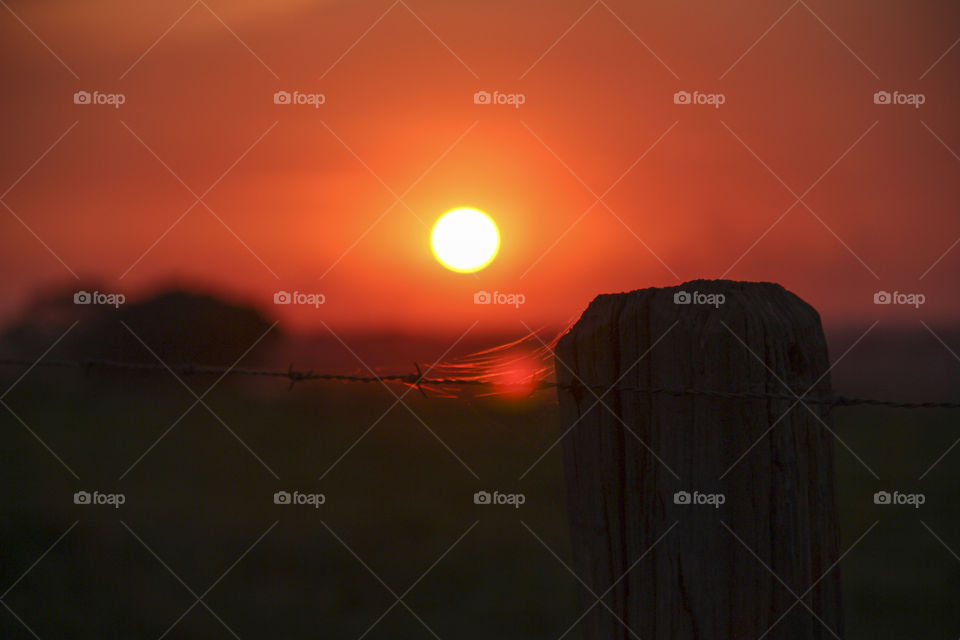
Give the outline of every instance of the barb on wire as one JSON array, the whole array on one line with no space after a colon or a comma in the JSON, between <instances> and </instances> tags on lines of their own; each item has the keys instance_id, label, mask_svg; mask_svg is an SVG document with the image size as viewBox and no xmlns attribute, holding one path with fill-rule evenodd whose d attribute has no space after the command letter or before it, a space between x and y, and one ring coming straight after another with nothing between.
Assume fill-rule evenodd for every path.
<instances>
[{"instance_id":1,"label":"barb on wire","mask_svg":"<svg viewBox=\"0 0 960 640\"><path fill-rule=\"evenodd\" d=\"M426 398L428 397L423 387L424 375L418 363L414 362L414 366L417 372L417 380L415 385L422 395Z\"/></svg>"},{"instance_id":2,"label":"barb on wire","mask_svg":"<svg viewBox=\"0 0 960 640\"><path fill-rule=\"evenodd\" d=\"M414 362L415 372L405 374L357 375L295 370L291 364L286 370L237 368L189 363L170 365L99 359L31 361L27 359L5 358L0 360L0 366L28 368L36 367L81 369L88 371L95 369L112 369L151 372L170 370L179 375L221 375L228 374L242 376L281 378L289 379L291 390L297 382L312 381L323 381L349 383L397 383L415 387L427 398L425 388L438 387L467 387L496 388L501 385L497 381L474 377L426 377L419 365ZM693 388L617 386L589 385L597 392L609 391L686 396L700 396L724 399L744 399L798 401L798 395L760 391L725 391ZM912 402L830 395L826 396L802 396L802 401L807 404L827 406L828 408L863 405L905 409L960 408L960 402L936 401ZM533 391L557 389L574 391L585 386L577 382L567 385L541 379L533 385Z\"/></svg>"}]
</instances>

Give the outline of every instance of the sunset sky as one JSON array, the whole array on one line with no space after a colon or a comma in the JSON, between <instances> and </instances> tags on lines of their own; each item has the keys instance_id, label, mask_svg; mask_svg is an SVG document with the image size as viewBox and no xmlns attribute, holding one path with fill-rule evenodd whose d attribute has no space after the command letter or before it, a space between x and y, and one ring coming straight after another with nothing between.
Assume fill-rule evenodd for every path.
<instances>
[{"instance_id":1,"label":"sunset sky","mask_svg":"<svg viewBox=\"0 0 960 640\"><path fill-rule=\"evenodd\" d=\"M356 328L459 331L479 319L488 326L563 325L597 294L718 277L779 282L817 307L827 323L949 321L958 315L960 152L960 10L954 2L763 0L635 3L615 0L512 2L233 0L105 2L7 0L0 9L0 48L3 54L0 141L0 320L9 321L43 287L89 284L135 297L173 284L213 291L259 306L291 328L315 329L319 319ZM436 262L429 248L429 229L444 210L470 205L488 213L500 228L503 243L496 261L476 275L452 273ZM322 308L272 305L276 290L323 293ZM878 290L925 293L922 308L873 305ZM523 293L523 307L473 305L475 291ZM77 91L122 94L122 106L73 103ZM276 91L322 94L324 104L274 104ZM475 104L477 91L521 94L523 104ZM721 97L723 105L674 103L680 91ZM875 104L880 90L911 101L924 104Z\"/></svg>"}]
</instances>

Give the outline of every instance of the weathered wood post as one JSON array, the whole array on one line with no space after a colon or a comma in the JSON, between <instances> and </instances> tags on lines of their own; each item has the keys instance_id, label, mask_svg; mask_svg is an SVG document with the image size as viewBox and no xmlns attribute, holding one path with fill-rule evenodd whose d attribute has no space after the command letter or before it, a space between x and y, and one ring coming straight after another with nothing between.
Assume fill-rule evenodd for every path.
<instances>
[{"instance_id":1,"label":"weathered wood post","mask_svg":"<svg viewBox=\"0 0 960 640\"><path fill-rule=\"evenodd\" d=\"M804 406L775 396L790 395L781 380L801 395L813 386L809 397L829 396L828 355L819 317L813 308L777 284L695 280L680 286L596 297L574 327L560 339L556 352L561 422L566 481L575 570L607 607L596 605L580 624L589 640L636 639L823 639L843 636L839 570L828 571L839 555L831 434L818 419L831 424L823 405ZM691 389L723 392L712 394L668 392Z\"/></svg>"}]
</instances>

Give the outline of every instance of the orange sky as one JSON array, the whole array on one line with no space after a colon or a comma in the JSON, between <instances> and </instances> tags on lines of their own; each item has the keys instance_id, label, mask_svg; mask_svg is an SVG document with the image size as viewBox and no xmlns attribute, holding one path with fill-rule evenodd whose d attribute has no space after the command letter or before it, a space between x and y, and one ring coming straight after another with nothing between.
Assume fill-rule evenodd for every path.
<instances>
[{"instance_id":1,"label":"orange sky","mask_svg":"<svg viewBox=\"0 0 960 640\"><path fill-rule=\"evenodd\" d=\"M960 72L960 11L950 2L807 1L675 2L480 2L199 1L86 2L51 0L0 7L0 47L4 55L0 169L0 219L0 318L9 319L39 287L88 277L131 296L174 282L220 291L261 305L293 327L316 328L318 319L359 328L459 330L479 319L489 326L558 325L576 317L595 294L712 277L778 281L816 305L827 323L925 319L940 322L957 317L956 280L960 259L958 207ZM485 209L499 224L504 239L498 260L477 276L447 272L428 251L429 226L444 210L464 205ZM322 292L327 300L321 309L272 306L275 290ZM876 290L925 293L921 309L874 306ZM521 309L473 305L476 290L524 293ZM78 90L124 94L121 107L73 104ZM473 104L477 90L524 94L523 106ZM324 94L322 106L273 104L277 90ZM875 91L923 94L923 106L873 104ZM676 91L724 94L723 106L674 104Z\"/></svg>"}]
</instances>

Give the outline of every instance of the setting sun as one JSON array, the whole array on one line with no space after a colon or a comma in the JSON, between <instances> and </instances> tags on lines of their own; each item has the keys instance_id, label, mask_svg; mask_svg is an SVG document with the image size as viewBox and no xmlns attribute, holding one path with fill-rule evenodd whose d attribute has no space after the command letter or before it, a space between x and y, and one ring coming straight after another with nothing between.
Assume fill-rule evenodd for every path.
<instances>
[{"instance_id":1,"label":"setting sun","mask_svg":"<svg viewBox=\"0 0 960 640\"><path fill-rule=\"evenodd\" d=\"M500 238L497 227L491 218L481 211L471 208L457 208L446 213L438 219L433 228L431 236L431 247L438 261L445 267L453 271L464 273L471 273L481 270L491 263L499 250Z\"/></svg>"}]
</instances>

